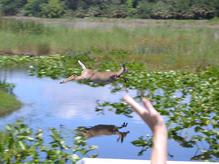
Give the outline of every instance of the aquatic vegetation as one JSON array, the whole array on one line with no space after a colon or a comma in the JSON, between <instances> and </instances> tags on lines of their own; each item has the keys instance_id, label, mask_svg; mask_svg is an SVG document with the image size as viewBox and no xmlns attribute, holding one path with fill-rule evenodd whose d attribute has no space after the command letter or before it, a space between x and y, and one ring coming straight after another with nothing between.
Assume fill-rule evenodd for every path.
<instances>
[{"instance_id":1,"label":"aquatic vegetation","mask_svg":"<svg viewBox=\"0 0 219 164\"><path fill-rule=\"evenodd\" d=\"M142 155L143 155L143 153L152 147L152 138L150 136L146 136L144 139L144 136L140 136L137 140L132 141L132 144L137 147L140 147L141 149L138 154L139 156Z\"/></svg>"},{"instance_id":2,"label":"aquatic vegetation","mask_svg":"<svg viewBox=\"0 0 219 164\"><path fill-rule=\"evenodd\" d=\"M217 144L219 135L218 131L219 125L219 100L218 102L219 94L219 82L218 69L212 68L195 73L170 71L168 72L154 72L150 73L146 72L142 72L139 74L133 70L133 74L138 75L133 77L131 72L127 76L130 82L125 86L131 89L142 90L136 95L137 100L140 96L145 96L151 99L154 103L154 105L159 112L167 118L166 124L168 125L169 137L178 142L183 147L197 147L199 153L192 158L193 160L218 159L218 144ZM125 116L127 112L124 108L124 103L121 99L120 102L103 102L102 104L98 104L98 110L103 112L104 110L109 109L117 113L118 109L124 109L123 113ZM118 90L122 89L121 85L115 89ZM203 147L203 142L209 146Z\"/></svg>"},{"instance_id":3,"label":"aquatic vegetation","mask_svg":"<svg viewBox=\"0 0 219 164\"><path fill-rule=\"evenodd\" d=\"M142 96L148 97L154 104L156 108L165 118L169 133L169 137L179 143L179 145L186 148L197 147L197 152L191 160L219 160L219 155L218 141L219 135L218 131L219 125L219 70L215 67L205 67L207 68L195 72L181 71L164 71L160 72L156 71L148 71L145 65L139 62L130 61L126 64L129 72L123 76L129 80L125 83L122 79L112 83L112 94L125 89L137 91L136 97L134 98L138 99ZM0 67L10 68L22 65L31 75L35 75L40 77L47 76L53 78L66 77L74 73L79 74L81 70L77 62L78 58L91 68L99 68L99 70L106 70L108 69L115 70L119 68L119 64L112 60L106 60L104 63L100 62L92 62L97 60L88 54L80 55L63 56L59 55L51 56L39 56L35 57L23 56L22 57L16 56L8 57L4 56L0 57ZM132 113L130 109L121 99L115 102L98 102L96 109L97 112L104 113L105 110L110 110L116 114L120 114L131 117ZM133 144L142 148L139 153L141 156L148 147L150 137L137 139ZM97 87L99 86L90 82L81 82L85 85L88 85Z\"/></svg>"},{"instance_id":4,"label":"aquatic vegetation","mask_svg":"<svg viewBox=\"0 0 219 164\"><path fill-rule=\"evenodd\" d=\"M35 132L22 122L18 120L15 124L11 124L6 126L4 131L0 133L1 140L0 141L0 162L4 164L5 163L42 163L40 162L49 163L65 163L67 162L76 163L76 161L80 160L80 155L82 154L91 157L95 157L91 155L87 155L88 153L97 148L94 146L87 146L85 139L79 136L75 136L73 145L67 145L62 137L60 132L56 129L52 128L50 130L50 142L46 143L43 137L44 133L42 129L39 129Z\"/></svg>"},{"instance_id":5,"label":"aquatic vegetation","mask_svg":"<svg viewBox=\"0 0 219 164\"><path fill-rule=\"evenodd\" d=\"M14 85L12 84L7 83L3 80L1 80L1 75L0 77L0 105L1 103L0 108L0 116L3 116L8 114L20 108L21 106L21 102L17 100L15 96L13 95L13 91Z\"/></svg>"},{"instance_id":6,"label":"aquatic vegetation","mask_svg":"<svg viewBox=\"0 0 219 164\"><path fill-rule=\"evenodd\" d=\"M7 93L8 92L2 91L0 88L0 105L1 103L0 110L0 116L3 116L8 114L20 108L21 106L21 102L18 101L15 96Z\"/></svg>"}]
</instances>

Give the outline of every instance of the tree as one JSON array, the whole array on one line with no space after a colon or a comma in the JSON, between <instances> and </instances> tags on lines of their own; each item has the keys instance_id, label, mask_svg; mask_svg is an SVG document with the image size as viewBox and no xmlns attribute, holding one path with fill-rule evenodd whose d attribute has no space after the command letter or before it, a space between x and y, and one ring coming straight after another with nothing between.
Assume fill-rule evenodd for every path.
<instances>
[{"instance_id":1,"label":"tree","mask_svg":"<svg viewBox=\"0 0 219 164\"><path fill-rule=\"evenodd\" d=\"M80 1L81 0L64 0L64 3L67 9L76 10L78 8Z\"/></svg>"},{"instance_id":2,"label":"tree","mask_svg":"<svg viewBox=\"0 0 219 164\"><path fill-rule=\"evenodd\" d=\"M64 13L64 5L59 1L61 0L49 0L48 3L42 3L40 6L40 16L50 18L56 18L61 17Z\"/></svg>"},{"instance_id":3,"label":"tree","mask_svg":"<svg viewBox=\"0 0 219 164\"><path fill-rule=\"evenodd\" d=\"M40 6L42 3L46 3L48 1L46 0L28 0L25 6L24 7L24 14L27 16L36 16L36 17L40 16L40 10L41 12Z\"/></svg>"},{"instance_id":4,"label":"tree","mask_svg":"<svg viewBox=\"0 0 219 164\"><path fill-rule=\"evenodd\" d=\"M135 15L137 11L135 7L137 7L135 5L136 1L134 0L127 0L128 14L131 16Z\"/></svg>"},{"instance_id":5,"label":"tree","mask_svg":"<svg viewBox=\"0 0 219 164\"><path fill-rule=\"evenodd\" d=\"M215 9L205 4L196 4L192 6L191 11L193 13L194 17L194 19L204 19L202 18L206 19L209 19L214 17L215 15Z\"/></svg>"},{"instance_id":6,"label":"tree","mask_svg":"<svg viewBox=\"0 0 219 164\"><path fill-rule=\"evenodd\" d=\"M155 4L150 2L145 2L143 1L139 3L137 7L137 16L141 18L151 18L152 11L154 7Z\"/></svg>"},{"instance_id":7,"label":"tree","mask_svg":"<svg viewBox=\"0 0 219 164\"><path fill-rule=\"evenodd\" d=\"M215 0L215 8L216 16L218 16L219 18L219 0Z\"/></svg>"},{"instance_id":8,"label":"tree","mask_svg":"<svg viewBox=\"0 0 219 164\"><path fill-rule=\"evenodd\" d=\"M161 19L169 19L174 17L172 12L173 8L172 10L172 5L170 3L166 3L162 1L160 1L156 3L153 7L151 15L152 18Z\"/></svg>"},{"instance_id":9,"label":"tree","mask_svg":"<svg viewBox=\"0 0 219 164\"><path fill-rule=\"evenodd\" d=\"M18 13L20 8L23 7L26 2L26 0L0 0L0 12L1 10L2 14L7 15L14 15Z\"/></svg>"}]
</instances>

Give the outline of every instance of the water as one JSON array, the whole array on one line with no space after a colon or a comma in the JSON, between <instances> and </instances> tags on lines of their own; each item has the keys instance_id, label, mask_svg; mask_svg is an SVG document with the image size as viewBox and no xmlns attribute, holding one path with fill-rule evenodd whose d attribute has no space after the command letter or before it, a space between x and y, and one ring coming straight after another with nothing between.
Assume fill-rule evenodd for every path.
<instances>
[{"instance_id":1,"label":"water","mask_svg":"<svg viewBox=\"0 0 219 164\"><path fill-rule=\"evenodd\" d=\"M74 135L74 130L79 126L93 126L99 124L112 124L117 126L121 126L123 122L127 122L128 126L120 130L123 131L130 131L123 143L117 142L118 135L96 137L89 139L88 143L94 145L98 145L98 157L107 158L139 159L150 159L150 151L145 152L141 157L137 155L140 150L141 149L131 144L131 141L135 140L140 136L151 135L150 130L137 115L133 114L133 119L122 115L117 115L109 111L105 111L105 115L95 112L96 102L97 100L106 101L115 101L121 99L125 95L123 91L116 93L111 93L111 86L109 85L102 87L97 87L95 88L75 82L72 82L60 85L58 80L53 80L49 78L40 78L29 76L24 72L20 71L15 71L7 73L7 82L15 84L14 93L23 104L22 108L7 116L0 118L0 128L3 129L6 124L15 122L17 119L21 119L32 128L35 129L40 128L46 131L51 127L60 128L60 125L63 125L63 135L67 142L71 142ZM184 149L176 142L172 140L168 140L169 150L169 154L174 156L168 158L171 160L190 160L191 157L195 155L196 148ZM134 91L130 94L135 95Z\"/></svg>"}]
</instances>

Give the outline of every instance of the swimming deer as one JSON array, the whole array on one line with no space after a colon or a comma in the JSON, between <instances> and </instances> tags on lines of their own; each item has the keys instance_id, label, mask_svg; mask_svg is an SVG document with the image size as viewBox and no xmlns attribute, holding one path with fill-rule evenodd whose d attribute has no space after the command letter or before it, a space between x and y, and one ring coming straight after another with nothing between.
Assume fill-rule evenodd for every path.
<instances>
[{"instance_id":1,"label":"swimming deer","mask_svg":"<svg viewBox=\"0 0 219 164\"><path fill-rule=\"evenodd\" d=\"M60 82L60 84L75 80L88 80L99 83L109 83L119 78L120 76L128 71L124 64L122 66L120 70L116 72L109 71L101 72L96 71L91 69L87 69L85 65L80 61L78 60L79 65L82 67L83 71L82 71L80 76L75 76L73 75L64 80Z\"/></svg>"},{"instance_id":2,"label":"swimming deer","mask_svg":"<svg viewBox=\"0 0 219 164\"><path fill-rule=\"evenodd\" d=\"M121 144L124 140L124 139L129 132L130 131L125 132L121 132L118 130L127 126L127 123L124 122L120 127L118 127L114 125L106 125L102 124L96 125L92 127L79 127L75 130L79 133L78 134L83 136L88 139L94 137L105 135L117 135L119 136L117 140L118 141L116 142L121 141Z\"/></svg>"}]
</instances>

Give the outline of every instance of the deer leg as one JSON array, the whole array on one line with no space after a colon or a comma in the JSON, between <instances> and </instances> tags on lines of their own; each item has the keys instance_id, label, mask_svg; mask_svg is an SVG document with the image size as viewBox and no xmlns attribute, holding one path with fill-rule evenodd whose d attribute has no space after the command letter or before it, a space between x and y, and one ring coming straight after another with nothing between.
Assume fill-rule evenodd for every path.
<instances>
[{"instance_id":1,"label":"deer leg","mask_svg":"<svg viewBox=\"0 0 219 164\"><path fill-rule=\"evenodd\" d=\"M125 137L126 137L129 132L130 131L124 132L118 132L120 131L116 132L116 136L117 134L119 136L117 140L117 142L121 141L121 144L123 142Z\"/></svg>"},{"instance_id":2,"label":"deer leg","mask_svg":"<svg viewBox=\"0 0 219 164\"><path fill-rule=\"evenodd\" d=\"M115 133L120 137L117 138L117 142L121 141L122 142L123 141L122 137L123 138L122 134L119 132Z\"/></svg>"},{"instance_id":3,"label":"deer leg","mask_svg":"<svg viewBox=\"0 0 219 164\"><path fill-rule=\"evenodd\" d=\"M84 73L82 72L80 76L75 76L73 75L60 82L60 84L62 84L70 81L77 80L82 80L86 79L86 77Z\"/></svg>"},{"instance_id":4,"label":"deer leg","mask_svg":"<svg viewBox=\"0 0 219 164\"><path fill-rule=\"evenodd\" d=\"M60 84L67 83L65 82L73 81L76 77L73 75L60 82Z\"/></svg>"},{"instance_id":5,"label":"deer leg","mask_svg":"<svg viewBox=\"0 0 219 164\"><path fill-rule=\"evenodd\" d=\"M87 79L85 76L82 75L75 77L74 81L75 80L83 80Z\"/></svg>"}]
</instances>

